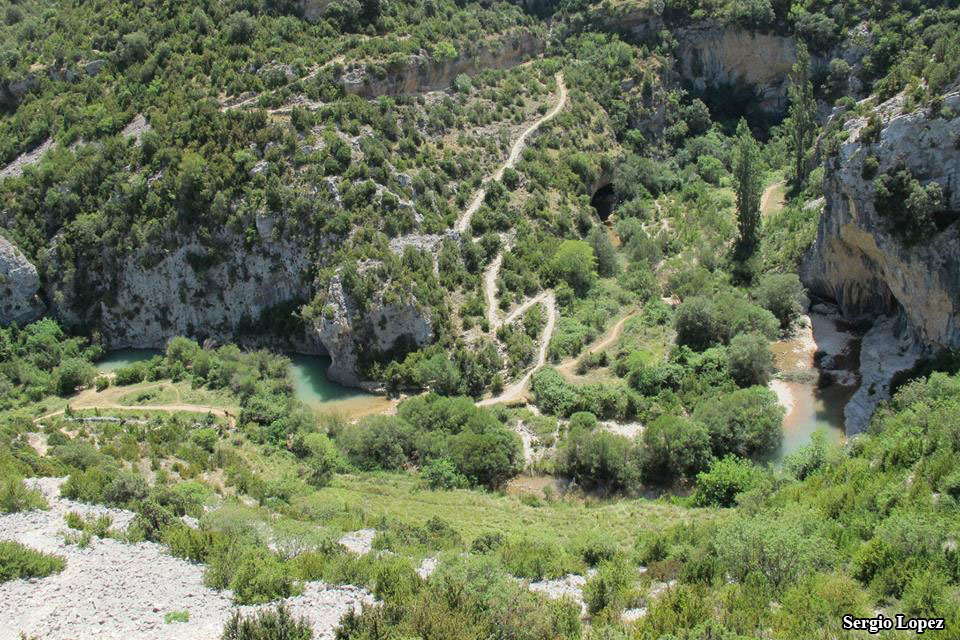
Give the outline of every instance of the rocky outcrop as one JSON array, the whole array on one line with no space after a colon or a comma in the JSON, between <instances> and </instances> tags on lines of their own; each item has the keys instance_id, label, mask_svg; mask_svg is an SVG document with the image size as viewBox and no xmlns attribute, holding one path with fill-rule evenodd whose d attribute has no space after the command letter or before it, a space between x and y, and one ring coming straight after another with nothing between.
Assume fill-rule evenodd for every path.
<instances>
[{"instance_id":1,"label":"rocky outcrop","mask_svg":"<svg viewBox=\"0 0 960 640\"><path fill-rule=\"evenodd\" d=\"M40 286L40 281L36 267L25 257L21 251L0 235L0 325L4 326L14 322L21 324L30 322L39 317L43 310L43 305L38 295Z\"/></svg>"},{"instance_id":2,"label":"rocky outcrop","mask_svg":"<svg viewBox=\"0 0 960 640\"><path fill-rule=\"evenodd\" d=\"M275 220L269 216L259 216L256 224L259 236L249 243L229 232L203 244L193 237L177 238L175 250L142 249L125 256L105 255L102 270L90 285L95 292L76 292L77 286L65 279L48 282L48 296L54 303L54 312L64 323L98 327L107 348L162 348L170 337L182 335L219 342L236 341L253 346L261 345L310 353L323 353L322 345L308 331L292 332L290 326L270 326L278 319L264 315L279 308L286 308L288 315L313 296L313 260L306 244L275 229ZM99 301L87 314L88 305L78 299L84 293Z\"/></svg>"},{"instance_id":3,"label":"rocky outcrop","mask_svg":"<svg viewBox=\"0 0 960 640\"><path fill-rule=\"evenodd\" d=\"M851 119L845 126L848 137L834 157L825 160L824 205L815 242L801 268L803 283L817 296L836 301L846 318L871 320L878 316L892 316L877 322L864 339L861 355L862 392L870 396L870 402L853 401L847 414L848 432L862 430L875 403L886 396L886 385L897 370L909 368L922 352L960 347L960 329L956 320L960 304L960 231L957 224L943 225L922 241L908 242L875 207L876 188L873 176L906 167L922 184L937 183L942 187L947 211L960 212L960 152L955 143L960 135L960 95L946 95L936 113L904 109L902 96L894 98L874 110L881 124L878 136L867 127L868 118Z\"/></svg>"},{"instance_id":4,"label":"rocky outcrop","mask_svg":"<svg viewBox=\"0 0 960 640\"><path fill-rule=\"evenodd\" d=\"M469 50L461 51L453 60L436 60L428 54L412 55L400 69L384 69L381 74L372 74L370 65L348 68L340 78L346 93L371 98L383 95L415 94L448 88L459 74L471 75L487 69L507 69L523 63L543 52L545 43L543 38L529 30L522 29L474 44Z\"/></svg>"},{"instance_id":5,"label":"rocky outcrop","mask_svg":"<svg viewBox=\"0 0 960 640\"><path fill-rule=\"evenodd\" d=\"M331 364L327 372L328 378L348 386L364 386L361 380L361 362L400 347L424 346L434 338L433 326L429 313L414 300L402 302L385 302L385 292L389 291L389 284L380 290L366 305L366 311L348 294L343 285L343 280L338 272L330 283L321 317L316 320L315 329L320 340L331 359Z\"/></svg>"},{"instance_id":6,"label":"rocky outcrop","mask_svg":"<svg viewBox=\"0 0 960 640\"><path fill-rule=\"evenodd\" d=\"M698 92L733 86L749 88L755 91L760 99L759 107L765 111L782 112L787 108L787 90L790 84L789 75L797 57L796 40L791 37L752 32L736 26L707 23L680 31L677 37L679 44L675 54L677 72Z\"/></svg>"}]
</instances>

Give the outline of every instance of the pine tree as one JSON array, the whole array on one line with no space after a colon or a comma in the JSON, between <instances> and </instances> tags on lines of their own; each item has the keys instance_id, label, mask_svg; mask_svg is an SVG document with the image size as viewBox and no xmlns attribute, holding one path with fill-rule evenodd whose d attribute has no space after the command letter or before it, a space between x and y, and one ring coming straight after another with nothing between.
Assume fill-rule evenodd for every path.
<instances>
[{"instance_id":1,"label":"pine tree","mask_svg":"<svg viewBox=\"0 0 960 640\"><path fill-rule=\"evenodd\" d=\"M787 122L790 146L794 162L793 187L798 190L802 187L808 176L807 153L814 141L816 128L816 106L811 78L811 60L806 45L799 43L797 61L792 68L791 85L788 91L790 103Z\"/></svg>"},{"instance_id":2,"label":"pine tree","mask_svg":"<svg viewBox=\"0 0 960 640\"><path fill-rule=\"evenodd\" d=\"M736 259L742 262L750 258L755 252L758 245L758 229L760 221L760 206L762 185L759 148L745 120L741 119L737 129L735 164L736 197L739 235L736 247Z\"/></svg>"}]
</instances>

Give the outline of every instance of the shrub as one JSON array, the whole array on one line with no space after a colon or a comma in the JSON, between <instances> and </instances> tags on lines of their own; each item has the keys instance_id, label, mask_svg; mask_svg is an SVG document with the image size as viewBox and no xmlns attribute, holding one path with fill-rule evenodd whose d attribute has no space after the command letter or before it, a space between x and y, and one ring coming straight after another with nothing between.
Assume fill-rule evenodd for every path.
<instances>
[{"instance_id":1,"label":"shrub","mask_svg":"<svg viewBox=\"0 0 960 640\"><path fill-rule=\"evenodd\" d=\"M727 370L730 376L740 387L765 386L769 381L774 364L774 358L766 338L756 333L746 333L735 336L731 341L727 353Z\"/></svg>"},{"instance_id":2,"label":"shrub","mask_svg":"<svg viewBox=\"0 0 960 640\"><path fill-rule=\"evenodd\" d=\"M261 604L293 595L298 589L285 565L271 552L261 547L238 542L230 536L218 537L208 556L208 563L204 578L205 584L215 589L230 589L237 604Z\"/></svg>"},{"instance_id":3,"label":"shrub","mask_svg":"<svg viewBox=\"0 0 960 640\"><path fill-rule=\"evenodd\" d=\"M696 480L696 488L694 494L694 503L698 506L711 506L730 507L734 506L738 495L759 485L763 479L763 472L750 461L741 459L734 456L727 456L719 460L715 460L708 470L698 474Z\"/></svg>"},{"instance_id":4,"label":"shrub","mask_svg":"<svg viewBox=\"0 0 960 640\"><path fill-rule=\"evenodd\" d=\"M65 567L65 561L62 557L35 551L17 542L7 541L0 541L0 583L15 579L28 578L40 578L63 571Z\"/></svg>"},{"instance_id":5,"label":"shrub","mask_svg":"<svg viewBox=\"0 0 960 640\"><path fill-rule=\"evenodd\" d=\"M639 479L639 461L636 449L631 441L623 436L603 431L597 432L574 430L558 451L558 472L587 487L600 487L613 491L629 490L635 487Z\"/></svg>"},{"instance_id":6,"label":"shrub","mask_svg":"<svg viewBox=\"0 0 960 640\"><path fill-rule=\"evenodd\" d=\"M149 488L143 476L122 469L105 488L103 494L105 502L119 506L126 506L131 503L140 501L146 498L149 492Z\"/></svg>"},{"instance_id":7,"label":"shrub","mask_svg":"<svg viewBox=\"0 0 960 640\"><path fill-rule=\"evenodd\" d=\"M133 540L146 540L159 543L163 537L164 529L176 520L175 515L152 499L143 502L140 506L135 517L130 526L128 535Z\"/></svg>"},{"instance_id":8,"label":"shrub","mask_svg":"<svg viewBox=\"0 0 960 640\"><path fill-rule=\"evenodd\" d=\"M362 420L354 428L344 431L338 440L338 444L352 464L362 470L400 470L406 465L408 458L407 454L412 448L409 426L399 418L387 416L373 416Z\"/></svg>"},{"instance_id":9,"label":"shrub","mask_svg":"<svg viewBox=\"0 0 960 640\"><path fill-rule=\"evenodd\" d=\"M11 513L36 509L47 509L48 505L42 493L36 489L30 489L24 484L23 479L15 475L11 475L0 480L0 513Z\"/></svg>"},{"instance_id":10,"label":"shrub","mask_svg":"<svg viewBox=\"0 0 960 640\"><path fill-rule=\"evenodd\" d=\"M606 560L610 560L616 556L619 550L619 545L610 534L602 531L596 531L582 534L573 541L573 552L590 566L595 566Z\"/></svg>"},{"instance_id":11,"label":"shrub","mask_svg":"<svg viewBox=\"0 0 960 640\"><path fill-rule=\"evenodd\" d=\"M583 411L572 414L569 423L569 428L571 431L576 430L591 431L597 426L597 419L595 415L589 412L581 412Z\"/></svg>"},{"instance_id":12,"label":"shrub","mask_svg":"<svg viewBox=\"0 0 960 640\"><path fill-rule=\"evenodd\" d=\"M500 426L495 429L481 433L466 431L452 438L449 445L449 457L459 471L474 485L481 485L491 489L499 488L507 481L521 471L523 467L522 446L518 435Z\"/></svg>"},{"instance_id":13,"label":"shrub","mask_svg":"<svg viewBox=\"0 0 960 640\"><path fill-rule=\"evenodd\" d=\"M701 351L719 342L721 330L720 321L713 303L707 298L696 296L686 300L677 307L674 319L674 326L677 333L676 341L678 345L688 346L693 350Z\"/></svg>"},{"instance_id":14,"label":"shrub","mask_svg":"<svg viewBox=\"0 0 960 640\"><path fill-rule=\"evenodd\" d=\"M782 328L787 328L804 310L805 292L798 275L791 273L785 274L769 274L762 277L753 293L754 297L763 308L771 312L780 322Z\"/></svg>"},{"instance_id":15,"label":"shrub","mask_svg":"<svg viewBox=\"0 0 960 640\"><path fill-rule=\"evenodd\" d=\"M479 535L471 544L471 552L478 554L485 554L494 552L502 546L505 540L503 534L499 532L490 532Z\"/></svg>"},{"instance_id":16,"label":"shrub","mask_svg":"<svg viewBox=\"0 0 960 640\"><path fill-rule=\"evenodd\" d=\"M731 454L744 458L756 459L775 452L782 442L782 426L784 411L773 392L763 387L752 387L747 389L741 389L726 395L708 399L695 410L694 419L704 424L708 431L714 456L721 457Z\"/></svg>"},{"instance_id":17,"label":"shrub","mask_svg":"<svg viewBox=\"0 0 960 640\"><path fill-rule=\"evenodd\" d=\"M284 605L280 605L275 609L269 609L257 611L249 616L243 616L239 611L235 611L224 627L220 640L313 640L313 628L305 618L295 619Z\"/></svg>"},{"instance_id":18,"label":"shrub","mask_svg":"<svg viewBox=\"0 0 960 640\"><path fill-rule=\"evenodd\" d=\"M315 433L305 436L304 445L309 453L305 461L308 470L307 481L312 487L319 488L327 486L330 482L334 473L341 465L340 456L332 441L324 434Z\"/></svg>"},{"instance_id":19,"label":"shrub","mask_svg":"<svg viewBox=\"0 0 960 640\"><path fill-rule=\"evenodd\" d=\"M710 437L706 429L702 424L680 416L665 415L658 418L645 428L643 434L642 467L644 476L653 481L670 480L679 477L691 477L706 467L710 460Z\"/></svg>"},{"instance_id":20,"label":"shrub","mask_svg":"<svg viewBox=\"0 0 960 640\"><path fill-rule=\"evenodd\" d=\"M526 539L505 542L496 552L504 568L511 574L517 577L531 580L554 579L562 576L574 569L573 559L554 543L544 542Z\"/></svg>"},{"instance_id":21,"label":"shrub","mask_svg":"<svg viewBox=\"0 0 960 640\"><path fill-rule=\"evenodd\" d=\"M420 473L421 479L425 485L431 489L438 489L449 490L459 488L463 488L468 485L467 479L461 474L457 470L456 466L448 460L444 459L435 459L423 467Z\"/></svg>"},{"instance_id":22,"label":"shrub","mask_svg":"<svg viewBox=\"0 0 960 640\"><path fill-rule=\"evenodd\" d=\"M54 383L58 394L64 396L74 393L77 387L89 385L93 380L96 370L88 361L80 358L69 358L62 361L60 365L54 369L53 373Z\"/></svg>"},{"instance_id":23,"label":"shrub","mask_svg":"<svg viewBox=\"0 0 960 640\"><path fill-rule=\"evenodd\" d=\"M577 292L584 293L592 284L596 276L597 260L591 247L587 242L576 240L566 240L559 247L547 265L547 272L554 283L564 282Z\"/></svg>"},{"instance_id":24,"label":"shrub","mask_svg":"<svg viewBox=\"0 0 960 640\"><path fill-rule=\"evenodd\" d=\"M620 557L601 562L595 575L588 581L584 587L583 595L589 611L593 616L607 609L614 610L622 609L624 605L624 597L632 582L631 568Z\"/></svg>"}]
</instances>

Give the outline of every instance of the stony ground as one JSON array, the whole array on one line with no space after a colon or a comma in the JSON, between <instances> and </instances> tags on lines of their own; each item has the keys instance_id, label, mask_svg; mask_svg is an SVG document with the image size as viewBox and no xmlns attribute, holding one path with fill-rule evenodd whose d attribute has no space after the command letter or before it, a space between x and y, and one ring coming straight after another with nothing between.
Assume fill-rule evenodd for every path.
<instances>
[{"instance_id":1,"label":"stony ground","mask_svg":"<svg viewBox=\"0 0 960 640\"><path fill-rule=\"evenodd\" d=\"M163 546L152 543L130 544L111 539L94 539L87 548L66 544L64 516L70 511L97 516L107 514L113 518L114 528L124 530L134 518L132 512L78 503L59 497L60 479L39 479L36 483L46 495L51 509L0 516L0 539L15 540L35 549L66 557L65 571L42 579L9 581L0 585L0 640L17 640L21 633L46 640L120 639L181 640L203 640L219 638L224 623L235 609L228 591L218 592L203 586L203 567L168 555ZM286 601L295 615L307 617L313 624L317 639L331 638L339 619L349 610L374 601L365 590L354 587L335 587L319 583L306 583L303 594ZM174 611L189 611L189 622L164 624L164 614ZM257 607L238 607L247 614Z\"/></svg>"}]
</instances>

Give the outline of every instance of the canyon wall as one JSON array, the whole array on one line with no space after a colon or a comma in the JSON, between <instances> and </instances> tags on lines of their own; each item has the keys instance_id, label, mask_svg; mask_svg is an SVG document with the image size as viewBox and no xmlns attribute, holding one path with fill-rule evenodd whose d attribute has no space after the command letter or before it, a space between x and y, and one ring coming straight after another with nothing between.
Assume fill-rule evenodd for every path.
<instances>
[{"instance_id":1,"label":"canyon wall","mask_svg":"<svg viewBox=\"0 0 960 640\"><path fill-rule=\"evenodd\" d=\"M37 269L23 254L20 250L0 235L0 325L7 325L15 322L21 325L32 321L39 317L44 308L39 296L40 281Z\"/></svg>"},{"instance_id":2,"label":"canyon wall","mask_svg":"<svg viewBox=\"0 0 960 640\"><path fill-rule=\"evenodd\" d=\"M848 433L864 429L873 405L888 396L888 381L897 370L909 368L921 355L941 349L960 347L960 327L956 321L960 303L960 231L957 224L940 224L921 240L907 240L887 216L876 210L876 177L906 169L923 185L938 183L944 196L945 223L960 209L960 148L960 97L955 93L945 96L939 109L907 109L902 95L893 98L872 111L880 124L879 132L868 127L868 117L853 118L845 124L846 138L835 157L825 159L824 195L825 203L815 242L801 268L801 278L813 294L836 302L847 319L864 319L874 324L864 341L861 362L863 385L847 410Z\"/></svg>"},{"instance_id":3,"label":"canyon wall","mask_svg":"<svg viewBox=\"0 0 960 640\"><path fill-rule=\"evenodd\" d=\"M451 60L437 60L426 54L412 55L400 69L384 69L383 74L373 75L368 64L348 67L341 78L346 93L372 98L382 95L412 94L444 89L450 86L459 74L471 75L490 69L507 69L523 63L541 54L545 45L544 38L525 28L476 43L468 51L459 51L457 57Z\"/></svg>"}]
</instances>

